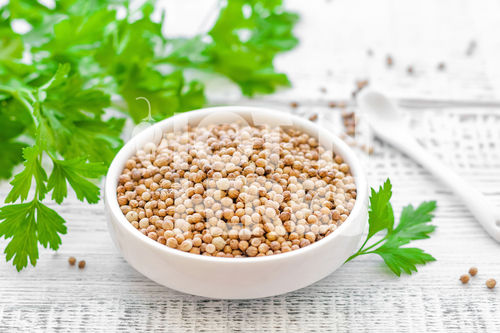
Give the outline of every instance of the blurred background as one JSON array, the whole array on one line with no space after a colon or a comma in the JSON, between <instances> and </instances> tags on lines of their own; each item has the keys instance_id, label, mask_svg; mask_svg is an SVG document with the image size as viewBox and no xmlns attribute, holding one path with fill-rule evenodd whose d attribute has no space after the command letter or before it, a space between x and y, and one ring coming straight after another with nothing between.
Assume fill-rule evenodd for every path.
<instances>
[{"instance_id":1,"label":"blurred background","mask_svg":"<svg viewBox=\"0 0 500 333\"><path fill-rule=\"evenodd\" d=\"M279 55L274 63L278 69L288 74L293 83L293 89L272 96L271 100L301 99L306 100L349 99L355 87L355 81L369 79L371 85L393 97L408 100L414 99L448 101L475 101L494 102L498 99L500 70L497 60L500 48L500 42L496 36L499 28L498 15L500 4L495 0L475 1L390 1L336 0L300 1L285 1L286 9L300 14L300 19L294 31L300 42L293 51ZM158 1L158 6L168 9L164 32L170 37L187 37L210 29L217 16L221 1ZM389 70L386 63L387 56L392 56L394 64ZM225 91L218 94L224 98L235 98ZM327 87L328 94L322 94L319 87ZM220 98L214 90L214 98ZM407 72L411 66L412 74Z\"/></svg>"}]
</instances>

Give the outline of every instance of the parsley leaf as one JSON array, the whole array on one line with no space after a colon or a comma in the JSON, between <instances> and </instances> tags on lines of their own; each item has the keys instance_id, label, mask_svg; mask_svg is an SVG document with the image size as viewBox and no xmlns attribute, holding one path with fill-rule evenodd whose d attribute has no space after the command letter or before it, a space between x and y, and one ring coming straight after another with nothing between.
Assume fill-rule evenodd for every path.
<instances>
[{"instance_id":1,"label":"parsley leaf","mask_svg":"<svg viewBox=\"0 0 500 333\"><path fill-rule=\"evenodd\" d=\"M43 204L39 202L36 203L37 213L37 230L38 240L41 245L45 247L49 246L52 250L57 250L61 243L61 239L59 234L66 234L67 230L66 228L64 219L56 212Z\"/></svg>"},{"instance_id":2,"label":"parsley leaf","mask_svg":"<svg viewBox=\"0 0 500 333\"><path fill-rule=\"evenodd\" d=\"M13 258L13 263L16 267L18 271L27 266L28 260L34 266L38 259L38 242L45 247L49 246L54 250L58 248L61 243L60 234L66 234L65 220L53 210L36 200L20 204L7 205L0 208L0 236L11 239L5 250L6 258L7 262Z\"/></svg>"},{"instance_id":3,"label":"parsley leaf","mask_svg":"<svg viewBox=\"0 0 500 333\"><path fill-rule=\"evenodd\" d=\"M389 179L387 179L383 186L384 187L380 186L378 193L372 187L371 192L370 202L369 219L370 220L368 238L381 231L385 229L390 230L393 228L394 222L394 215L392 207L390 200L392 196L392 185Z\"/></svg>"},{"instance_id":4,"label":"parsley leaf","mask_svg":"<svg viewBox=\"0 0 500 333\"><path fill-rule=\"evenodd\" d=\"M179 66L193 68L221 74L238 84L243 94L250 96L260 93L271 93L281 86L290 86L289 80L285 74L276 72L273 65L273 60L277 54L294 48L298 42L297 38L293 35L293 28L299 17L294 13L283 11L281 0L273 1L258 1L252 2L241 0L227 1L221 12L219 17L207 36L198 36L188 39L179 38L169 41L168 46L170 51L164 59L165 62Z\"/></svg>"},{"instance_id":5,"label":"parsley leaf","mask_svg":"<svg viewBox=\"0 0 500 333\"><path fill-rule=\"evenodd\" d=\"M5 142L0 141L0 145L4 147L2 154L2 158L0 161L0 179L2 178L7 179L11 177L13 168L18 164L23 161L22 156L22 149L26 148L26 144L18 142L13 141L9 141Z\"/></svg>"},{"instance_id":6,"label":"parsley leaf","mask_svg":"<svg viewBox=\"0 0 500 333\"><path fill-rule=\"evenodd\" d=\"M18 271L28 265L28 257L31 264L35 265L38 258L38 252L35 216L35 206L32 201L27 203L7 205L0 208L0 232L0 236L11 239L4 251L7 262L13 258L13 263Z\"/></svg>"},{"instance_id":7,"label":"parsley leaf","mask_svg":"<svg viewBox=\"0 0 500 333\"><path fill-rule=\"evenodd\" d=\"M428 224L433 218L432 212L436 209L436 201L432 201L428 202L424 202L415 209L411 204L403 208L398 226L394 229L392 237L396 237L399 239L408 241L429 238L429 234L435 230L435 226Z\"/></svg>"},{"instance_id":8,"label":"parsley leaf","mask_svg":"<svg viewBox=\"0 0 500 333\"><path fill-rule=\"evenodd\" d=\"M398 246L391 246L386 243L373 252L381 256L388 267L399 277L403 271L411 276L412 272L417 272L417 268L416 265L424 265L428 262L435 261L435 258L418 248L402 248Z\"/></svg>"},{"instance_id":9,"label":"parsley leaf","mask_svg":"<svg viewBox=\"0 0 500 333\"><path fill-rule=\"evenodd\" d=\"M10 1L0 7L0 122L3 126L0 136L3 153L0 163L0 178L10 178L16 165L23 163L23 168L11 181L12 188L5 201L10 204L0 208L0 235L11 240L5 250L6 256L20 270L30 262L34 266L38 258L38 243L56 250L61 242L60 235L65 233L64 220L41 202L49 193L56 203L62 203L72 187L79 200L95 203L99 200L98 182L124 141L120 139L127 115L137 124L148 115L148 109L138 97L147 98L153 120L159 120L177 113L201 107L207 103L204 84L211 74L223 75L237 83L245 95L273 92L279 85L289 85L286 75L275 71L272 60L279 53L293 48L297 43L292 31L298 16L284 11L281 0L265 1L230 0L223 4L218 20L209 32L186 39L169 39L162 33L163 12L160 23L152 19L155 1L147 0L137 7L127 0L100 1L60 0L48 7L37 1ZM15 19L26 20L30 30L20 35L11 30ZM197 80L196 71L205 71Z\"/></svg>"},{"instance_id":10,"label":"parsley leaf","mask_svg":"<svg viewBox=\"0 0 500 333\"><path fill-rule=\"evenodd\" d=\"M41 154L40 150L38 146L34 146L32 147L27 147L23 149L23 156L25 160L24 165L24 170L17 174L11 182L12 188L5 200L7 202L13 202L20 198L24 201L28 196L29 191L31 187L32 179L35 178L36 186L36 192L39 199L43 199L46 192L45 184L47 177L45 171L42 167L40 158Z\"/></svg>"},{"instance_id":11,"label":"parsley leaf","mask_svg":"<svg viewBox=\"0 0 500 333\"><path fill-rule=\"evenodd\" d=\"M103 163L93 163L85 161L85 159L79 158L81 159L61 160L53 159L53 170L48 182L48 190L54 189L52 193L52 197L57 203L61 203L67 194L66 180L74 190L79 200L87 200L88 203L95 203L99 201L99 195L100 191L98 186L97 186L86 178L99 178L106 170Z\"/></svg>"},{"instance_id":12,"label":"parsley leaf","mask_svg":"<svg viewBox=\"0 0 500 333\"><path fill-rule=\"evenodd\" d=\"M411 204L403 208L398 225L394 229L394 216L390 199L392 195L392 186L388 178L383 186L379 187L379 191L371 190L369 217L369 231L366 239L361 248L346 261L347 262L358 256L368 254L379 254L392 272L398 276L403 272L410 274L417 271L416 265L423 265L436 259L419 248L401 247L415 240L429 238L429 234L435 230L435 226L429 224L433 217L432 213L436 208L436 201L424 202L415 209ZM386 229L386 234L379 241L367 246L368 241L376 234Z\"/></svg>"}]
</instances>

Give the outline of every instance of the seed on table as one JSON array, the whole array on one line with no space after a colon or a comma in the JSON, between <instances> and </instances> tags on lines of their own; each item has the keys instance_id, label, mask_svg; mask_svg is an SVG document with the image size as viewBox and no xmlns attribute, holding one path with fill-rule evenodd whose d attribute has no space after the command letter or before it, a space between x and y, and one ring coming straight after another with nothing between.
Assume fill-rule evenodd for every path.
<instances>
[{"instance_id":1,"label":"seed on table","mask_svg":"<svg viewBox=\"0 0 500 333\"><path fill-rule=\"evenodd\" d=\"M318 115L319 114L315 113L311 115L308 119L313 122L314 122L318 119Z\"/></svg>"},{"instance_id":2,"label":"seed on table","mask_svg":"<svg viewBox=\"0 0 500 333\"><path fill-rule=\"evenodd\" d=\"M72 256L68 258L68 261L69 265L73 266L73 264L74 266L76 262L76 258Z\"/></svg>"},{"instance_id":3,"label":"seed on table","mask_svg":"<svg viewBox=\"0 0 500 333\"><path fill-rule=\"evenodd\" d=\"M478 269L475 267L471 267L469 270L469 274L472 276L474 276L478 273Z\"/></svg>"},{"instance_id":4,"label":"seed on table","mask_svg":"<svg viewBox=\"0 0 500 333\"><path fill-rule=\"evenodd\" d=\"M460 276L460 280L463 284L467 284L469 282L470 278L468 274L464 274Z\"/></svg>"},{"instance_id":5,"label":"seed on table","mask_svg":"<svg viewBox=\"0 0 500 333\"><path fill-rule=\"evenodd\" d=\"M356 86L359 92L360 89L361 90L367 86L368 86L369 82L368 80L360 80L356 81Z\"/></svg>"},{"instance_id":6,"label":"seed on table","mask_svg":"<svg viewBox=\"0 0 500 333\"><path fill-rule=\"evenodd\" d=\"M84 269L86 264L85 260L82 260L78 262L78 265L79 269Z\"/></svg>"},{"instance_id":7,"label":"seed on table","mask_svg":"<svg viewBox=\"0 0 500 333\"><path fill-rule=\"evenodd\" d=\"M387 55L386 59L386 63L388 67L392 67L394 63L394 61L391 55Z\"/></svg>"},{"instance_id":8,"label":"seed on table","mask_svg":"<svg viewBox=\"0 0 500 333\"><path fill-rule=\"evenodd\" d=\"M486 286L490 289L491 289L495 288L496 284L496 280L492 278L491 278L486 281Z\"/></svg>"}]
</instances>

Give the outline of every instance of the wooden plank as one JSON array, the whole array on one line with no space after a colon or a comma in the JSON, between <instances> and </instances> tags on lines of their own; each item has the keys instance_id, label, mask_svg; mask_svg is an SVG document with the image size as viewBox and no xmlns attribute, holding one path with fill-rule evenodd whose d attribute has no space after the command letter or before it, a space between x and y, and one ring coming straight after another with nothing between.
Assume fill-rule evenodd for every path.
<instances>
[{"instance_id":1,"label":"wooden plank","mask_svg":"<svg viewBox=\"0 0 500 333\"><path fill-rule=\"evenodd\" d=\"M290 294L258 300L240 301L209 300L182 294L155 284L133 270L120 256L112 244L106 229L102 204L89 205L78 202L73 196L62 206L53 206L68 222L68 234L63 237L63 244L57 254L43 249L37 267L18 273L8 264L0 265L1 282L0 287L0 330L11 328L50 330L67 329L124 330L128 329L203 332L247 331L251 328L257 331L306 331L313 332L378 329L397 332L402 330L427 331L470 329L494 331L500 329L498 292L487 289L484 284L486 278L500 275L498 263L498 244L491 240L457 199L441 186L426 172L399 153L379 142L375 142L375 154L371 157L369 174L372 184L378 184L389 175L394 183L394 204L398 215L403 205L436 198L439 204L436 221L439 228L430 240L422 241L419 245L435 255L438 262L425 267L416 275L397 279L386 273L377 257L359 258L318 283ZM414 128L424 142L432 141L434 135L441 137L433 150L447 157L453 167L462 158L445 149L447 140L457 143L466 142L467 129L479 129L491 120L485 111L473 110L469 113L453 110L421 110L420 114L408 112L411 119L430 118L434 121L422 121ZM500 205L498 158L492 161L481 159L482 151L474 151L473 171L456 167L458 171L475 183ZM432 124L448 120L458 135L447 137L432 131ZM468 287L460 284L458 277L473 265L479 266L479 274ZM71 255L87 260L87 268L82 271L67 264L67 258ZM1 189L2 200L9 187L3 184ZM492 153L500 154L498 143ZM467 114L463 121L454 121ZM492 140L500 143L497 135Z\"/></svg>"}]
</instances>

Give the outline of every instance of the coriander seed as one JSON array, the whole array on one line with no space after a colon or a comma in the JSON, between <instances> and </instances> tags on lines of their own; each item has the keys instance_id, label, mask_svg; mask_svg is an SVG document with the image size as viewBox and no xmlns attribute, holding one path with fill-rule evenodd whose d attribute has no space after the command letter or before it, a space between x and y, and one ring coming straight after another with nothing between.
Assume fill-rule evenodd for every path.
<instances>
[{"instance_id":1,"label":"coriander seed","mask_svg":"<svg viewBox=\"0 0 500 333\"><path fill-rule=\"evenodd\" d=\"M486 286L490 289L491 289L495 288L496 284L496 280L492 278L491 278L486 281Z\"/></svg>"},{"instance_id":2,"label":"coriander seed","mask_svg":"<svg viewBox=\"0 0 500 333\"><path fill-rule=\"evenodd\" d=\"M347 218L354 207L356 196L356 187L348 165L341 156L320 146L317 139L297 129L276 127L242 125L237 123L202 126L189 129L181 135L164 134L160 142L149 142L126 162L117 187L117 200L121 210L131 225L146 236L165 246L193 254L222 257L252 257L278 254L296 250L318 241L336 230ZM344 121L355 124L350 113L345 112Z\"/></svg>"}]
</instances>

